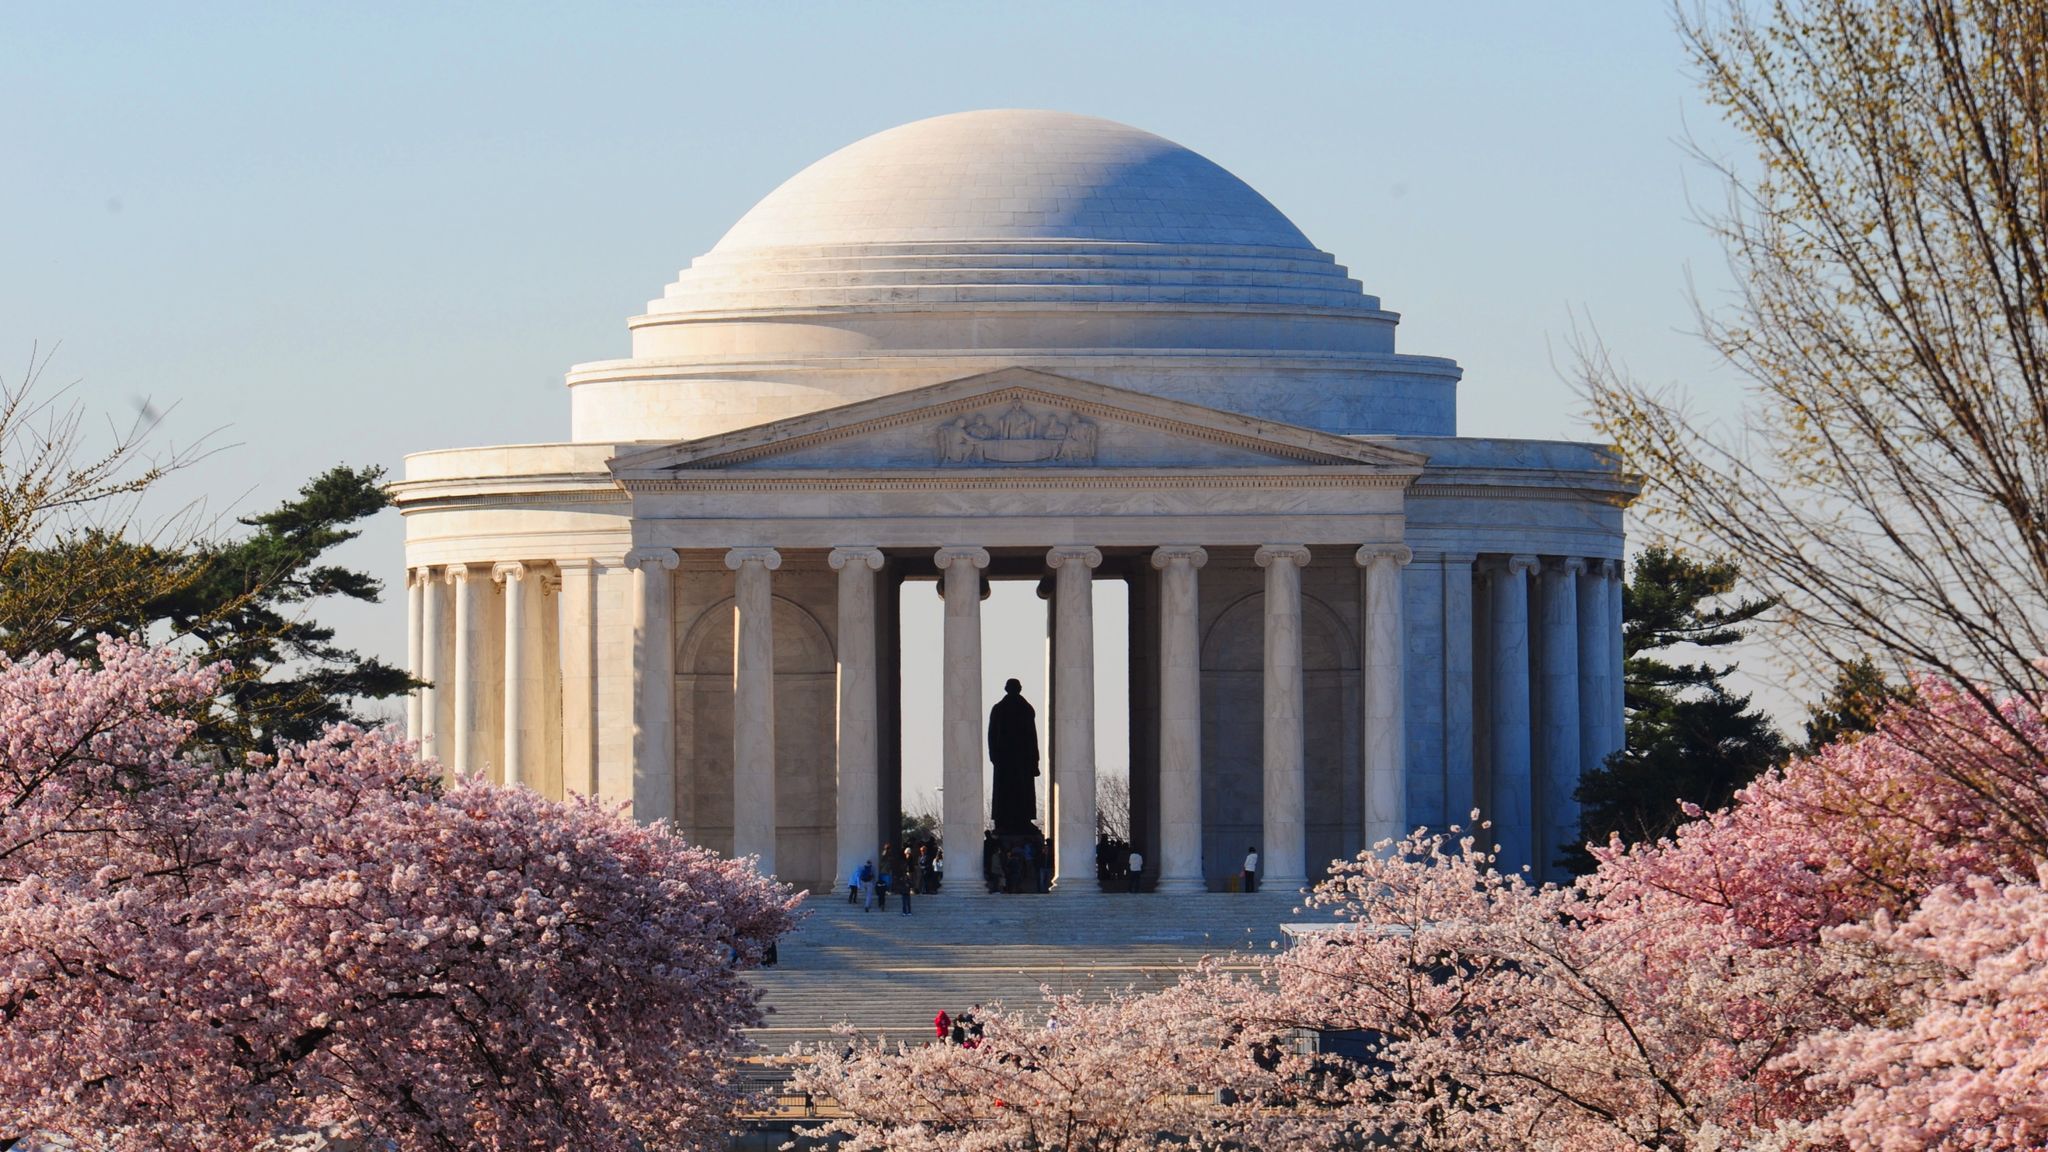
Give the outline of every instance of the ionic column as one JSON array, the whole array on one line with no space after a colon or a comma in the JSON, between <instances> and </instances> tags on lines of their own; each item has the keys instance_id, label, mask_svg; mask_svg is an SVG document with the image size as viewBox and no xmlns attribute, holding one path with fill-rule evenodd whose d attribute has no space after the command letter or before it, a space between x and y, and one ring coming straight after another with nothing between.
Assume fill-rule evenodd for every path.
<instances>
[{"instance_id":1,"label":"ionic column","mask_svg":"<svg viewBox=\"0 0 2048 1152\"><path fill-rule=\"evenodd\" d=\"M1616 561L1590 558L1578 581L1577 621L1578 625L1581 777L1599 768L1618 746L1614 738L1619 729L1614 714L1620 710L1620 696L1608 655L1612 646L1608 634L1615 621L1608 601L1618 590L1609 574Z\"/></svg>"},{"instance_id":2,"label":"ionic column","mask_svg":"<svg viewBox=\"0 0 2048 1152\"><path fill-rule=\"evenodd\" d=\"M1528 577L1540 568L1535 556L1514 554L1489 572L1490 596L1490 746L1492 757L1492 796L1486 812L1492 822L1493 841L1499 845L1497 867L1506 873L1534 867L1534 838L1532 805L1530 664L1528 646Z\"/></svg>"},{"instance_id":3,"label":"ionic column","mask_svg":"<svg viewBox=\"0 0 2048 1152\"><path fill-rule=\"evenodd\" d=\"M596 561L589 558L565 558L557 561L562 591L560 660L562 691L562 776L565 795L596 795L598 755L597 628Z\"/></svg>"},{"instance_id":4,"label":"ionic column","mask_svg":"<svg viewBox=\"0 0 2048 1152\"><path fill-rule=\"evenodd\" d=\"M465 777L482 769L476 758L481 736L481 696L477 682L486 660L483 597L488 584L483 572L464 563L447 566L445 579L455 589L454 618L455 647L453 677L453 753L449 767L455 778Z\"/></svg>"},{"instance_id":5,"label":"ionic column","mask_svg":"<svg viewBox=\"0 0 2048 1152\"><path fill-rule=\"evenodd\" d=\"M1404 545L1377 544L1360 547L1353 559L1366 570L1366 647L1364 665L1364 838L1368 846L1406 834L1405 785L1405 634L1402 605L1401 569L1412 560L1412 551Z\"/></svg>"},{"instance_id":6,"label":"ionic column","mask_svg":"<svg viewBox=\"0 0 2048 1152\"><path fill-rule=\"evenodd\" d=\"M1478 801L1475 791L1474 652L1473 554L1446 554L1444 558L1444 608L1443 671L1445 690L1445 822L1465 828Z\"/></svg>"},{"instance_id":7,"label":"ionic column","mask_svg":"<svg viewBox=\"0 0 2048 1152\"><path fill-rule=\"evenodd\" d=\"M876 614L874 574L884 565L884 555L876 548L838 548L829 553L828 562L839 573L837 613L838 685L836 874L834 890L846 887L857 876L859 868L880 842Z\"/></svg>"},{"instance_id":8,"label":"ionic column","mask_svg":"<svg viewBox=\"0 0 2048 1152\"><path fill-rule=\"evenodd\" d=\"M634 818L642 822L674 819L674 661L672 573L679 563L676 551L664 548L635 548L626 555L624 563L635 571L636 590L632 631L635 684L632 731L633 743L632 809Z\"/></svg>"},{"instance_id":9,"label":"ionic column","mask_svg":"<svg viewBox=\"0 0 2048 1152\"><path fill-rule=\"evenodd\" d=\"M1056 572L1054 657L1055 661L1052 752L1056 840L1054 890L1070 892L1099 890L1095 867L1096 821L1095 782L1095 714L1092 571L1103 560L1100 551L1092 546L1070 545L1051 548L1046 561Z\"/></svg>"},{"instance_id":10,"label":"ionic column","mask_svg":"<svg viewBox=\"0 0 2048 1152\"><path fill-rule=\"evenodd\" d=\"M1607 692L1610 751L1624 749L1626 742L1624 619L1624 592L1626 579L1623 559L1614 559L1607 563L1606 581L1608 589L1607 617L1608 623L1605 654L1610 680Z\"/></svg>"},{"instance_id":11,"label":"ionic column","mask_svg":"<svg viewBox=\"0 0 2048 1152\"><path fill-rule=\"evenodd\" d=\"M503 744L503 781L506 786L531 785L525 765L522 692L526 676L527 644L525 621L526 566L520 562L501 562L493 566L493 579L504 586L504 607Z\"/></svg>"},{"instance_id":12,"label":"ionic column","mask_svg":"<svg viewBox=\"0 0 2048 1152\"><path fill-rule=\"evenodd\" d=\"M425 596L422 582L429 576L429 569L408 569L407 574L407 614L408 650L407 673L415 679L423 679L422 664L423 642L423 603ZM407 739L417 742L422 739L420 690L416 689L407 694Z\"/></svg>"},{"instance_id":13,"label":"ionic column","mask_svg":"<svg viewBox=\"0 0 2048 1152\"><path fill-rule=\"evenodd\" d=\"M781 565L781 556L773 548L736 548L727 553L724 564L736 573L733 703L734 856L757 856L761 873L775 874L776 825L773 606L770 574Z\"/></svg>"},{"instance_id":14,"label":"ionic column","mask_svg":"<svg viewBox=\"0 0 2048 1152\"><path fill-rule=\"evenodd\" d=\"M1263 688L1263 817L1260 882L1286 892L1306 883L1305 802L1306 798L1304 697L1300 570L1310 561L1310 551L1302 545L1266 545L1255 551L1255 562L1265 570Z\"/></svg>"},{"instance_id":15,"label":"ionic column","mask_svg":"<svg viewBox=\"0 0 2048 1152\"><path fill-rule=\"evenodd\" d=\"M440 714L445 686L442 679L447 670L443 668L441 658L446 626L445 596L438 584L435 568L425 567L418 570L418 584L421 595L421 633L414 674L427 685L418 690L419 706L417 737L422 758L437 758L448 750L440 746Z\"/></svg>"},{"instance_id":16,"label":"ionic column","mask_svg":"<svg viewBox=\"0 0 2048 1152\"><path fill-rule=\"evenodd\" d=\"M1159 892L1194 892L1207 890L1203 862L1200 630L1197 570L1206 563L1207 552L1199 546L1174 545L1155 549L1150 562L1161 572L1159 800L1161 838Z\"/></svg>"},{"instance_id":17,"label":"ionic column","mask_svg":"<svg viewBox=\"0 0 2048 1152\"><path fill-rule=\"evenodd\" d=\"M1540 877L1559 875L1558 854L1579 837L1578 803L1575 794L1581 768L1579 661L1578 581L1584 562L1574 557L1546 563L1537 579L1537 617L1541 631L1540 674L1542 678L1540 740L1540 821L1534 872Z\"/></svg>"},{"instance_id":18,"label":"ionic column","mask_svg":"<svg viewBox=\"0 0 2048 1152\"><path fill-rule=\"evenodd\" d=\"M980 547L956 546L938 549L933 559L942 574L944 602L942 733L942 841L955 870L971 884L978 878L984 831L982 688L980 606L980 571L989 563L989 553Z\"/></svg>"}]
</instances>

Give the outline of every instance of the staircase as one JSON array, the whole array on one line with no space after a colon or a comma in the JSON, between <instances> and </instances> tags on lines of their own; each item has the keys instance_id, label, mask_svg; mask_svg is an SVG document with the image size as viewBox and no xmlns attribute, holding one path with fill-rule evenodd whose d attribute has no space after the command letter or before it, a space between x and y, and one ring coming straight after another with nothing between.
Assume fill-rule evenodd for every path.
<instances>
[{"instance_id":1,"label":"staircase","mask_svg":"<svg viewBox=\"0 0 2048 1152\"><path fill-rule=\"evenodd\" d=\"M750 973L770 1016L751 1036L764 1053L786 1052L792 1044L838 1043L831 1029L843 1020L865 1033L916 1042L933 1039L933 1016L996 1001L1011 1007L1036 1008L1042 984L1061 992L1096 994L1129 987L1148 990L1169 984L1203 957L1268 953L1282 923L1328 919L1302 910L1297 892L1158 894L1063 893L1002 896L971 891L914 897L912 916L901 915L896 905L866 913L843 898L813 895L805 901L803 923L780 942L778 966Z\"/></svg>"}]
</instances>

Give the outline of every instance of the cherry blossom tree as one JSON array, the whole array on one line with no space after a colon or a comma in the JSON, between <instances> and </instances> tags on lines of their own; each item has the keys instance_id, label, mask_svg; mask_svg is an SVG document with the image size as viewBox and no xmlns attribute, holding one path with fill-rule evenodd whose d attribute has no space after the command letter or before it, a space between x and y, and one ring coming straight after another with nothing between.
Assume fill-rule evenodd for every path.
<instances>
[{"instance_id":1,"label":"cherry blossom tree","mask_svg":"<svg viewBox=\"0 0 2048 1152\"><path fill-rule=\"evenodd\" d=\"M1163 993L1051 1004L1056 1030L1005 1015L988 1049L865 1047L819 1060L806 1083L848 1104L849 1118L831 1127L858 1148L1133 1148L1164 1135L1193 1144L1303 1148L1368 1146L1434 1150L2015 1149L2040 1147L2048 1116L2048 900L2034 856L2048 782L2030 749L2044 722L2037 706L1922 680L1875 727L1764 775L1718 812L1693 810L1674 836L1651 844L1595 846L1596 871L1568 886L1539 887L1497 869L1483 832L1412 836L1339 865L1311 902L1333 917L1330 928L1268 958L1254 979L1209 969ZM1367 1057L1339 1069L1294 1052L1296 1038L1335 1030L1363 1035ZM1238 1102L1224 1106L1174 1089L1231 1087Z\"/></svg>"},{"instance_id":2,"label":"cherry blossom tree","mask_svg":"<svg viewBox=\"0 0 2048 1152\"><path fill-rule=\"evenodd\" d=\"M1826 960L1815 949L1756 949L1723 922L1693 916L1678 899L1610 905L1593 885L1537 888L1494 869L1494 857L1468 834L1455 842L1421 835L1347 863L1318 891L1315 902L1341 911L1345 926L1280 953L1267 967L1258 1014L1272 1027L1361 1030L1376 1038L1373 1058L1341 1107L1390 1146L1431 1149L1690 1149L1723 1147L1731 1133L1752 1133L1814 1108L1797 1074L1771 1064L1800 1038L1840 1016L1815 996L1787 995L1819 979Z\"/></svg>"},{"instance_id":3,"label":"cherry blossom tree","mask_svg":"<svg viewBox=\"0 0 2048 1152\"><path fill-rule=\"evenodd\" d=\"M1116 992L1093 998L1047 991L1037 1014L994 1005L977 1015L982 1035L971 1045L936 1043L913 1046L850 1035L844 1052L823 1052L795 1077L799 1087L830 1098L848 1114L811 1130L814 1136L843 1138L845 1152L996 1152L1059 1149L1075 1152L1139 1152L1159 1147L1163 1136L1191 1149L1313 1146L1314 1140L1348 1124L1343 1114L1315 1104L1309 1062L1218 1007L1243 998L1239 983L1210 971L1155 994Z\"/></svg>"},{"instance_id":4,"label":"cherry blossom tree","mask_svg":"<svg viewBox=\"0 0 2048 1152\"><path fill-rule=\"evenodd\" d=\"M737 1096L728 1061L759 1012L742 974L793 921L794 896L756 872L588 800L564 804L472 781L443 789L437 768L385 733L344 727L245 768L224 768L183 752L193 721L180 714L209 700L222 673L143 646L105 641L97 668L55 657L0 664L0 1111L17 1129L62 1137L81 1149L240 1149L293 1126L380 1137L403 1149L665 1148L703 1145L721 1135Z\"/></svg>"},{"instance_id":5,"label":"cherry blossom tree","mask_svg":"<svg viewBox=\"0 0 2048 1152\"><path fill-rule=\"evenodd\" d=\"M1900 981L1901 1003L1890 1018L1809 1038L1786 1062L1847 1098L1810 1126L1813 1142L1837 1142L1859 1152L1894 1152L1931 1148L1962 1150L2038 1148L2048 1144L2048 893L2039 882L2007 885L1981 875L1932 893L1903 923L1881 914L1872 923L1837 930L1843 940L1866 942L1909 977ZM2048 868L2036 880L2048 882Z\"/></svg>"}]
</instances>

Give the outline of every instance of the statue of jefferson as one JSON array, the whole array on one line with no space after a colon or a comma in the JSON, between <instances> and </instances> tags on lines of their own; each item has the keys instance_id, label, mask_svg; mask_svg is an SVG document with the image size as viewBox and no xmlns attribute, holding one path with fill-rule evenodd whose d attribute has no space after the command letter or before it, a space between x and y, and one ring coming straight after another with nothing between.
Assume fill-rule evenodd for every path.
<instances>
[{"instance_id":1,"label":"statue of jefferson","mask_svg":"<svg viewBox=\"0 0 2048 1152\"><path fill-rule=\"evenodd\" d=\"M1031 832L1037 815L1035 778L1039 775L1040 750L1033 707L1021 695L1021 683L1013 678L1005 683L1005 696L991 709L988 730L989 757L994 769L992 796L992 818L996 834L1003 835Z\"/></svg>"}]
</instances>

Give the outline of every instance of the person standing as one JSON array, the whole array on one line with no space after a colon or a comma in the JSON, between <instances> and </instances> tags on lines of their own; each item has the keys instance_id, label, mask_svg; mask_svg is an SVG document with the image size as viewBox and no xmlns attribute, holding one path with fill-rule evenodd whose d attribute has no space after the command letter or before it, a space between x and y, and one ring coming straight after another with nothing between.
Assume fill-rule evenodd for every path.
<instances>
[{"instance_id":1,"label":"person standing","mask_svg":"<svg viewBox=\"0 0 2048 1152\"><path fill-rule=\"evenodd\" d=\"M907 916L912 914L912 899L914 883L906 865L906 872L898 876L898 882L897 886L900 891L901 914Z\"/></svg>"},{"instance_id":2,"label":"person standing","mask_svg":"<svg viewBox=\"0 0 2048 1152\"><path fill-rule=\"evenodd\" d=\"M864 912L873 910L875 903L875 895L876 875L873 861L869 860L863 865L858 874Z\"/></svg>"},{"instance_id":3,"label":"person standing","mask_svg":"<svg viewBox=\"0 0 2048 1152\"><path fill-rule=\"evenodd\" d=\"M1257 873L1259 865L1259 856L1256 846L1250 846L1244 859L1242 873L1243 891L1248 894L1256 891Z\"/></svg>"},{"instance_id":4,"label":"person standing","mask_svg":"<svg viewBox=\"0 0 2048 1152\"><path fill-rule=\"evenodd\" d=\"M1142 892L1142 873L1144 865L1144 859L1142 853L1134 846L1129 853L1127 865L1128 887L1129 892L1135 894Z\"/></svg>"}]
</instances>

